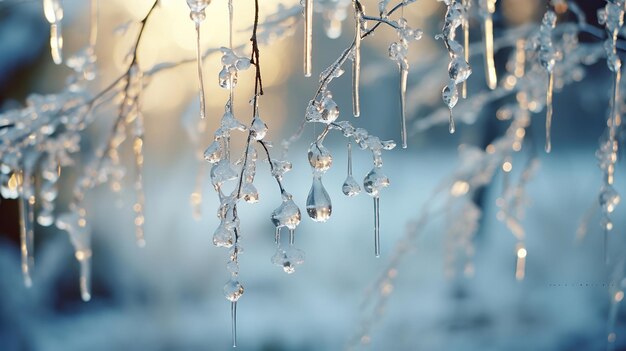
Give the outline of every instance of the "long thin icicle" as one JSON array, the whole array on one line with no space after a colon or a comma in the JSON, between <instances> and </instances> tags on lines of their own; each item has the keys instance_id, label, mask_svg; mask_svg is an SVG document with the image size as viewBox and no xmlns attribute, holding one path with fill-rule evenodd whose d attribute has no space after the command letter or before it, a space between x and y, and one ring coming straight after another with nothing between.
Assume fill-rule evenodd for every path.
<instances>
[{"instance_id":1,"label":"long thin icicle","mask_svg":"<svg viewBox=\"0 0 626 351\"><path fill-rule=\"evenodd\" d=\"M374 233L375 247L375 257L380 257L380 214L380 207L379 209L380 198L378 197L374 197L374 213L375 229Z\"/></svg>"},{"instance_id":2,"label":"long thin icicle","mask_svg":"<svg viewBox=\"0 0 626 351\"><path fill-rule=\"evenodd\" d=\"M202 58L200 40L200 25L198 22L196 25L196 42L197 62L197 66L199 85L200 116L202 118L206 117L205 95L203 77L202 62Z\"/></svg>"},{"instance_id":3,"label":"long thin icicle","mask_svg":"<svg viewBox=\"0 0 626 351\"><path fill-rule=\"evenodd\" d=\"M44 14L47 20L50 24L50 43L51 55L55 64L60 65L63 61L63 57L62 53L63 45L63 38L61 28L61 22L64 15L62 6L60 0L43 0L43 4Z\"/></svg>"},{"instance_id":4,"label":"long thin icicle","mask_svg":"<svg viewBox=\"0 0 626 351\"><path fill-rule=\"evenodd\" d=\"M32 177L30 173L22 171L18 174L19 194L20 233L21 263L25 287L32 287L32 279L31 274L34 263L33 253L34 245L34 209L35 201L34 190L32 182Z\"/></svg>"},{"instance_id":5,"label":"long thin icicle","mask_svg":"<svg viewBox=\"0 0 626 351\"><path fill-rule=\"evenodd\" d=\"M554 73L550 71L549 76L549 80L547 89L546 102L546 127L545 125L546 131L546 139L545 150L548 154L551 150L551 130L553 111L553 95L554 77Z\"/></svg>"},{"instance_id":6,"label":"long thin icicle","mask_svg":"<svg viewBox=\"0 0 626 351\"><path fill-rule=\"evenodd\" d=\"M190 17L195 24L196 36L196 56L199 86L200 115L201 118L205 118L206 114L204 85L202 67L202 57L200 41L200 25L206 17L205 9L209 4L211 0L187 0L187 3L190 9Z\"/></svg>"},{"instance_id":7,"label":"long thin icicle","mask_svg":"<svg viewBox=\"0 0 626 351\"><path fill-rule=\"evenodd\" d=\"M469 63L469 13L471 5L471 0L463 0L462 2L464 10L464 14L462 24L463 31L464 37L464 57L465 61ZM462 87L462 93L461 95L464 100L467 96L467 80L464 80Z\"/></svg>"},{"instance_id":8,"label":"long thin icicle","mask_svg":"<svg viewBox=\"0 0 626 351\"><path fill-rule=\"evenodd\" d=\"M353 113L354 117L360 117L360 95L359 91L360 87L360 73L361 51L361 12L360 3L356 0L354 1L355 15L355 43L352 70L352 91Z\"/></svg>"},{"instance_id":9,"label":"long thin icicle","mask_svg":"<svg viewBox=\"0 0 626 351\"><path fill-rule=\"evenodd\" d=\"M548 83L546 99L546 141L545 150L548 154L551 150L551 128L553 111L552 110L552 101L554 82L554 75L553 73L556 62L557 52L553 46L552 33L556 25L556 15L553 11L548 10L543 17L538 40L538 58L541 65L544 68L548 75Z\"/></svg>"},{"instance_id":10,"label":"long thin icicle","mask_svg":"<svg viewBox=\"0 0 626 351\"><path fill-rule=\"evenodd\" d=\"M305 0L305 6L304 13L305 19L304 38L305 42L304 47L304 73L305 77L310 77L312 73L312 46L313 6L313 0Z\"/></svg>"},{"instance_id":11,"label":"long thin icicle","mask_svg":"<svg viewBox=\"0 0 626 351\"><path fill-rule=\"evenodd\" d=\"M400 94L401 112L401 130L402 148L407 148L408 146L407 138L406 115L406 91L408 75L408 69L401 69L400 74L400 83L399 90Z\"/></svg>"},{"instance_id":12,"label":"long thin icicle","mask_svg":"<svg viewBox=\"0 0 626 351\"><path fill-rule=\"evenodd\" d=\"M483 18L483 37L485 52L485 65L486 79L488 87L493 91L497 86L497 78L495 66L494 55L493 23L493 15L495 11L495 5L497 0L482 0L479 2L481 15Z\"/></svg>"},{"instance_id":13,"label":"long thin icicle","mask_svg":"<svg viewBox=\"0 0 626 351\"><path fill-rule=\"evenodd\" d=\"M99 10L99 0L91 0L91 5L90 12L91 19L89 39L89 43L90 47L95 48L97 43L98 33L98 28L99 20L98 22Z\"/></svg>"}]
</instances>

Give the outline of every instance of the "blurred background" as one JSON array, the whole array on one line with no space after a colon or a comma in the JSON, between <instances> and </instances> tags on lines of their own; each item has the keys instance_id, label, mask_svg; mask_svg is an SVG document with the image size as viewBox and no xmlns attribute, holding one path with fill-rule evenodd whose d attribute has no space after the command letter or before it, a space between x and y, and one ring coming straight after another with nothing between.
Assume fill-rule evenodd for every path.
<instances>
[{"instance_id":1,"label":"blurred background","mask_svg":"<svg viewBox=\"0 0 626 351\"><path fill-rule=\"evenodd\" d=\"M512 175L520 173L525 160L536 153L540 167L525 189L529 201L523 223L527 238L526 277L521 281L515 280L515 237L497 217L496 201L504 187L500 173L473 200L483 213L473 242L473 274L447 274L445 259L447 218L434 217L413 243L414 249L397 263L397 276L385 307L359 350L605 350L610 296L618 284L612 272L623 264L626 205L620 205L613 214L615 225L609 239L610 264L605 266L597 198L603 178L594 155L605 126L612 79L604 61L588 67L585 78L554 93L553 153L544 154L544 112L533 114L523 149L514 156ZM230 348L230 308L221 291L228 277L226 251L212 246L218 199L205 177L201 219L195 219L189 200L200 168L209 166L197 160L196 152L209 144L209 135L195 146L187 132L198 119L197 86L194 63L153 75L144 93L145 134L146 248L138 249L134 241L132 176L127 180L126 191L112 192L106 184L89 192L86 201L93 237L93 295L90 303L81 302L78 284L78 266L66 233L53 228L36 227L34 286L26 290L21 279L17 201L0 201L0 350L225 350ZM240 205L243 254L240 279L246 290L238 305L239 347L245 350L335 350L347 348L362 327L363 297L394 257L396 245L440 181L450 176L459 163L458 146L462 143L484 148L510 125L494 116L501 103L487 104L474 124L457 124L457 132L450 136L445 123L411 135L408 149L398 148L383 155L391 185L381 196L382 258L374 258L372 199L365 195L347 199L341 192L346 163L345 138L332 134L325 143L334 156L334 165L323 180L333 202L333 217L323 225L304 218L296 233L296 245L306 252L306 262L291 276L271 264L274 229L268 217L281 201L267 164L259 164L256 182L261 202ZM48 46L49 30L39 1L0 0L0 110L18 108L30 93L49 94L62 90L70 69L52 64ZM260 48L265 92L260 104L261 116L270 128L268 139L277 142L295 132L319 83L302 75L302 26L297 23L293 35ZM389 43L398 39L395 32L384 27L363 43L362 118L351 119L350 73L334 81L331 89L344 118L384 139L400 140L397 65L386 57ZM127 69L124 59L136 37L137 25L152 4L150 0L132 1L101 1L97 51L99 72L92 89L95 93ZM410 45L412 72L440 72L440 80L429 89L412 93L428 99L429 104L412 110L410 126L441 105L440 92L446 81L448 59L442 42L433 38L442 28L445 4L432 0L420 0L403 11L411 26L424 29L424 38ZM138 53L141 68L147 70L157 63L194 57L195 34L185 1L163 0L148 22ZM303 210L312 178L305 154L315 132L310 125L288 154L294 170L285 176L285 186ZM334 61L353 39L351 13L339 38L331 39L324 34L322 16L317 13L314 24L314 77ZM546 8L545 0L500 0L494 21L497 31L527 23L538 23ZM82 48L88 40L89 1L65 0L64 39L66 55ZM228 93L218 87L219 57L215 55L204 61L210 133L217 127ZM226 46L228 41L226 0L213 0L202 28L203 48ZM250 121L253 71L241 73L236 91L235 115L243 122ZM253 16L254 2L235 1L235 43L248 43ZM468 82L469 96L486 88L481 54L472 57L473 73ZM354 149L354 175L358 181L371 169L371 154ZM625 313L618 311L615 349L626 349ZM591 23L597 24L596 13L605 1L577 1ZM623 195L626 168L619 159L614 187ZM280 0L261 0L261 18L277 11ZM502 73L510 49L496 54L497 70ZM117 110L113 106L99 110L99 119L112 120ZM479 24L472 22L472 43L481 40ZM100 140L104 129L91 128L87 139ZM409 74L409 90L420 82L420 73ZM577 236L578 227L588 218L587 235ZM61 189L70 190L75 176L68 175ZM377 2L365 0L365 7L375 13ZM132 20L126 31L115 30ZM122 162L132 165L130 152Z\"/></svg>"}]
</instances>

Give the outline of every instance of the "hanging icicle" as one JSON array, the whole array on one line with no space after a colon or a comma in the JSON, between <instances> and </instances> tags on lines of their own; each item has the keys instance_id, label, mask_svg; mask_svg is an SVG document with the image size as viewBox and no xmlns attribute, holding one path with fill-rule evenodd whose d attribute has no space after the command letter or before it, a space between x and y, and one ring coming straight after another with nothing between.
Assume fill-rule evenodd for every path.
<instances>
[{"instance_id":1,"label":"hanging icicle","mask_svg":"<svg viewBox=\"0 0 626 351\"><path fill-rule=\"evenodd\" d=\"M70 204L70 212L65 213L58 216L56 221L56 225L58 229L66 231L75 250L75 257L80 265L80 290L83 301L89 301L91 298L91 258L92 254L91 247L91 234L87 225L85 209L75 204Z\"/></svg>"},{"instance_id":2,"label":"hanging icicle","mask_svg":"<svg viewBox=\"0 0 626 351\"><path fill-rule=\"evenodd\" d=\"M409 27L407 22L404 18L400 18L394 26L399 37L399 41L392 43L389 48L389 58L397 62L400 72L400 81L399 86L401 117L401 131L402 147L407 149L406 105L406 89L408 76L409 66L407 55L409 41L421 39L423 32L418 29L413 29Z\"/></svg>"},{"instance_id":3,"label":"hanging icicle","mask_svg":"<svg viewBox=\"0 0 626 351\"><path fill-rule=\"evenodd\" d=\"M463 10L463 17L462 24L464 43L464 58L465 62L469 63L469 22L471 6L471 0L462 0ZM463 99L467 98L467 80L463 80L462 93L461 95Z\"/></svg>"},{"instance_id":4,"label":"hanging icicle","mask_svg":"<svg viewBox=\"0 0 626 351\"><path fill-rule=\"evenodd\" d=\"M21 261L22 272L25 286L32 287L32 271L34 264L34 217L35 193L32 164L27 164L25 161L23 169L17 173L17 179L19 195L19 211L20 233Z\"/></svg>"},{"instance_id":5,"label":"hanging icicle","mask_svg":"<svg viewBox=\"0 0 626 351\"><path fill-rule=\"evenodd\" d=\"M482 24L485 62L486 79L488 87L492 90L497 87L497 78L495 66L494 55L493 23L493 15L495 12L497 0L479 0L479 13L483 20Z\"/></svg>"},{"instance_id":6,"label":"hanging icicle","mask_svg":"<svg viewBox=\"0 0 626 351\"><path fill-rule=\"evenodd\" d=\"M355 40L353 56L352 73L352 95L353 113L354 117L360 117L360 76L361 54L361 45L362 27L365 23L362 19L362 8L360 2L356 0L354 0L353 3L355 14L354 13L355 21Z\"/></svg>"},{"instance_id":7,"label":"hanging icicle","mask_svg":"<svg viewBox=\"0 0 626 351\"><path fill-rule=\"evenodd\" d=\"M364 177L363 186L367 194L374 198L374 238L375 256L380 258L380 191L384 188L390 185L389 179L380 171L382 166L375 163L375 167Z\"/></svg>"},{"instance_id":8,"label":"hanging icicle","mask_svg":"<svg viewBox=\"0 0 626 351\"><path fill-rule=\"evenodd\" d=\"M43 0L43 4L44 14L47 20L50 24L50 43L51 55L55 64L60 65L63 61L63 57L62 53L63 47L63 39L61 27L61 23L64 15L61 0Z\"/></svg>"},{"instance_id":9,"label":"hanging icicle","mask_svg":"<svg viewBox=\"0 0 626 351\"><path fill-rule=\"evenodd\" d=\"M304 0L304 15L305 19L304 26L304 73L305 77L310 77L312 73L312 40L313 32L313 0Z\"/></svg>"},{"instance_id":10,"label":"hanging icicle","mask_svg":"<svg viewBox=\"0 0 626 351\"><path fill-rule=\"evenodd\" d=\"M542 67L544 68L548 75L548 85L546 95L546 139L545 150L548 154L551 150L551 130L553 111L552 101L554 84L554 67L556 63L557 52L553 45L552 34L556 24L556 14L549 9L544 15L539 33L538 42L534 42L535 48L538 52L538 59Z\"/></svg>"},{"instance_id":11,"label":"hanging icicle","mask_svg":"<svg viewBox=\"0 0 626 351\"><path fill-rule=\"evenodd\" d=\"M455 125L453 117L452 110L458 101L458 92L457 85L463 83L468 79L472 72L471 68L466 60L463 47L455 40L457 28L463 24L467 15L465 11L466 8L461 4L460 0L446 0L447 10L444 25L442 29L442 33L435 38L442 38L451 60L448 66L449 81L442 91L442 99L449 109L449 131L451 134L455 132Z\"/></svg>"},{"instance_id":12,"label":"hanging icicle","mask_svg":"<svg viewBox=\"0 0 626 351\"><path fill-rule=\"evenodd\" d=\"M201 118L205 118L206 114L205 97L203 77L202 66L202 57L200 41L200 24L205 20L206 16L205 10L212 0L187 0L187 4L190 9L190 19L194 22L196 31L196 56L199 86L200 116Z\"/></svg>"}]
</instances>

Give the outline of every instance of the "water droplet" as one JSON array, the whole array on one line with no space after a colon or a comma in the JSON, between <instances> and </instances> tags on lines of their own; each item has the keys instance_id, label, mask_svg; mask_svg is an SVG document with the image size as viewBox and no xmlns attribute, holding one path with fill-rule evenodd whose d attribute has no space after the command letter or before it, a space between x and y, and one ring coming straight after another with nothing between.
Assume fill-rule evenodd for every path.
<instances>
[{"instance_id":1,"label":"water droplet","mask_svg":"<svg viewBox=\"0 0 626 351\"><path fill-rule=\"evenodd\" d=\"M250 128L250 131L252 135L255 140L261 140L265 137L268 130L268 128L266 124L260 119L258 115L257 114L254 118Z\"/></svg>"},{"instance_id":2,"label":"water droplet","mask_svg":"<svg viewBox=\"0 0 626 351\"><path fill-rule=\"evenodd\" d=\"M235 240L235 236L234 229L227 227L223 221L215 231L213 235L213 244L217 247L223 247L228 248L232 247Z\"/></svg>"},{"instance_id":3,"label":"water droplet","mask_svg":"<svg viewBox=\"0 0 626 351\"><path fill-rule=\"evenodd\" d=\"M466 81L472 73L471 69L469 65L463 58L459 57L454 57L450 62L448 67L449 77L453 80L455 84L459 84Z\"/></svg>"},{"instance_id":4,"label":"water droplet","mask_svg":"<svg viewBox=\"0 0 626 351\"><path fill-rule=\"evenodd\" d=\"M380 171L380 167L375 167L365 176L363 183L365 191L371 196L378 197L380 192L383 188L388 187L390 183L389 179Z\"/></svg>"},{"instance_id":5,"label":"water droplet","mask_svg":"<svg viewBox=\"0 0 626 351\"><path fill-rule=\"evenodd\" d=\"M221 158L222 147L220 142L216 140L211 143L204 152L204 159L210 163L214 164L218 162L222 159Z\"/></svg>"},{"instance_id":6,"label":"water droplet","mask_svg":"<svg viewBox=\"0 0 626 351\"><path fill-rule=\"evenodd\" d=\"M317 222L325 222L330 218L332 210L331 200L327 192L322 183L320 176L314 174L312 186L307 198L306 207L307 212L310 218Z\"/></svg>"},{"instance_id":7,"label":"water droplet","mask_svg":"<svg viewBox=\"0 0 626 351\"><path fill-rule=\"evenodd\" d=\"M259 194L256 188L253 184L254 183L247 183L242 186L242 196L244 200L245 201L249 203L255 203L259 201Z\"/></svg>"},{"instance_id":8,"label":"water droplet","mask_svg":"<svg viewBox=\"0 0 626 351\"><path fill-rule=\"evenodd\" d=\"M236 280L230 279L225 285L223 291L224 291L224 295L226 299L232 302L236 302L243 295L244 291L244 289L242 285Z\"/></svg>"},{"instance_id":9,"label":"water droplet","mask_svg":"<svg viewBox=\"0 0 626 351\"><path fill-rule=\"evenodd\" d=\"M342 188L342 192L347 196L355 196L359 194L361 190L361 188L358 183L352 176L348 176L344 182Z\"/></svg>"},{"instance_id":10,"label":"water droplet","mask_svg":"<svg viewBox=\"0 0 626 351\"><path fill-rule=\"evenodd\" d=\"M313 142L308 151L308 159L311 167L320 172L325 172L331 167L332 163L332 156L327 148L318 142Z\"/></svg>"},{"instance_id":11,"label":"water droplet","mask_svg":"<svg viewBox=\"0 0 626 351\"><path fill-rule=\"evenodd\" d=\"M458 101L458 91L455 84L454 85L454 81L450 80L448 84L443 88L442 93L442 98L444 102L448 107L450 109L454 108Z\"/></svg>"},{"instance_id":12,"label":"water droplet","mask_svg":"<svg viewBox=\"0 0 626 351\"><path fill-rule=\"evenodd\" d=\"M343 184L342 188L342 192L347 196L354 196L359 194L361 190L360 186L352 176L352 148L350 143L348 143L348 171L346 179Z\"/></svg>"},{"instance_id":13,"label":"water droplet","mask_svg":"<svg viewBox=\"0 0 626 351\"><path fill-rule=\"evenodd\" d=\"M284 199L280 206L274 210L271 216L271 220L276 227L286 227L291 230L294 230L299 224L301 220L301 213L299 208L291 198L286 198L288 199Z\"/></svg>"}]
</instances>

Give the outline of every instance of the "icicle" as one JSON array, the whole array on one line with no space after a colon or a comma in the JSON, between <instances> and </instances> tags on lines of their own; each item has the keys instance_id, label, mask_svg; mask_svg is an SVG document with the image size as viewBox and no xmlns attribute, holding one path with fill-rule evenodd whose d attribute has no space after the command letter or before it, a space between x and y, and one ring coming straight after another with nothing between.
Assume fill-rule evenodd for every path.
<instances>
[{"instance_id":1,"label":"icicle","mask_svg":"<svg viewBox=\"0 0 626 351\"><path fill-rule=\"evenodd\" d=\"M206 114L204 96L205 96L204 87L202 67L202 59L200 41L200 25L198 22L196 25L196 40L197 62L197 68L198 74L199 86L200 116L201 118L205 118Z\"/></svg>"},{"instance_id":2,"label":"icicle","mask_svg":"<svg viewBox=\"0 0 626 351\"><path fill-rule=\"evenodd\" d=\"M75 252L75 256L78 261L80 266L79 268L80 274L79 281L81 296L82 300L86 302L91 300L91 250L80 250Z\"/></svg>"},{"instance_id":3,"label":"icicle","mask_svg":"<svg viewBox=\"0 0 626 351\"><path fill-rule=\"evenodd\" d=\"M401 130L402 148L407 148L407 138L406 115L406 90L408 74L408 69L401 69L400 74L401 74L400 79L400 87L399 87L401 107Z\"/></svg>"},{"instance_id":4,"label":"icicle","mask_svg":"<svg viewBox=\"0 0 626 351\"><path fill-rule=\"evenodd\" d=\"M354 117L360 117L360 96L359 92L360 86L360 73L361 51L361 13L356 1L354 2L355 10L355 42L353 62L352 69L352 91L353 113Z\"/></svg>"},{"instance_id":5,"label":"icicle","mask_svg":"<svg viewBox=\"0 0 626 351\"><path fill-rule=\"evenodd\" d=\"M553 72L556 61L557 54L552 41L552 32L556 25L556 14L552 11L548 10L543 16L542 23L540 27L538 50L538 56L539 62L548 74L548 84L546 98L546 142L545 151L549 153L551 150L551 128L553 111L552 108L552 103L554 80L554 76Z\"/></svg>"},{"instance_id":6,"label":"icicle","mask_svg":"<svg viewBox=\"0 0 626 351\"><path fill-rule=\"evenodd\" d=\"M553 72L549 72L549 79L546 98L546 140L545 151L550 154L551 148L551 129L553 110L553 105L552 100L553 96L554 74Z\"/></svg>"},{"instance_id":7,"label":"icicle","mask_svg":"<svg viewBox=\"0 0 626 351\"><path fill-rule=\"evenodd\" d=\"M310 77L312 73L312 45L313 7L313 0L305 0L305 6L304 12L305 20L304 37L305 42L304 47L304 73L305 77Z\"/></svg>"},{"instance_id":8,"label":"icicle","mask_svg":"<svg viewBox=\"0 0 626 351\"><path fill-rule=\"evenodd\" d=\"M92 254L91 247L91 239L89 230L87 226L86 216L86 212L84 208L80 208L75 204L71 204L72 211L58 216L56 221L56 225L59 229L67 232L75 251L75 257L80 266L80 277L79 279L81 295L83 301L89 301L91 298L91 258Z\"/></svg>"},{"instance_id":9,"label":"icicle","mask_svg":"<svg viewBox=\"0 0 626 351\"><path fill-rule=\"evenodd\" d=\"M399 41L391 43L388 50L389 57L397 63L400 70L400 83L399 88L401 107L401 134L403 148L407 147L406 123L405 108L405 102L406 89L409 66L407 55L409 41L421 39L423 32L418 29L414 29L409 27L406 19L400 18L397 22L398 26L396 31L399 37Z\"/></svg>"},{"instance_id":10,"label":"icicle","mask_svg":"<svg viewBox=\"0 0 626 351\"><path fill-rule=\"evenodd\" d=\"M51 55L55 64L60 65L63 60L62 54L63 44L63 39L61 29L61 22L64 15L62 6L60 0L43 0L43 4L44 14L47 20L50 24L50 41Z\"/></svg>"},{"instance_id":11,"label":"icicle","mask_svg":"<svg viewBox=\"0 0 626 351\"><path fill-rule=\"evenodd\" d=\"M375 252L375 257L380 257L380 237L379 202L380 190L390 185L389 179L380 171L380 167L375 167L365 176L363 183L365 191L374 198L374 230Z\"/></svg>"},{"instance_id":12,"label":"icicle","mask_svg":"<svg viewBox=\"0 0 626 351\"><path fill-rule=\"evenodd\" d=\"M480 0L481 13L483 18L483 37L485 52L485 66L487 85L492 90L497 87L497 78L494 59L493 23L493 15L495 11L495 4L497 0Z\"/></svg>"},{"instance_id":13,"label":"icicle","mask_svg":"<svg viewBox=\"0 0 626 351\"><path fill-rule=\"evenodd\" d=\"M231 302L231 319L232 327L231 325L232 342L233 348L237 347L237 321L236 316L237 302L235 302L237 301Z\"/></svg>"},{"instance_id":14,"label":"icicle","mask_svg":"<svg viewBox=\"0 0 626 351\"><path fill-rule=\"evenodd\" d=\"M19 197L20 231L21 263L24 283L27 288L32 287L32 279L31 274L34 263L33 253L34 247L34 210L35 200L34 191L32 183L32 177L30 172L20 171L17 176L20 196Z\"/></svg>"},{"instance_id":15,"label":"icicle","mask_svg":"<svg viewBox=\"0 0 626 351\"><path fill-rule=\"evenodd\" d=\"M236 336L236 305L238 300L244 292L244 287L235 279L236 275L235 273L224 287L224 294L227 300L231 301L231 310L232 332L232 339L233 347L237 347Z\"/></svg>"},{"instance_id":16,"label":"icicle","mask_svg":"<svg viewBox=\"0 0 626 351\"><path fill-rule=\"evenodd\" d=\"M525 249L524 244L520 242L517 246L516 249L516 256L517 258L515 275L517 281L523 280L525 276L525 262L527 254L527 250Z\"/></svg>"},{"instance_id":17,"label":"icicle","mask_svg":"<svg viewBox=\"0 0 626 351\"><path fill-rule=\"evenodd\" d=\"M99 4L99 0L91 0L91 21L89 37L89 44L91 48L95 48L97 42L98 32L98 24Z\"/></svg>"},{"instance_id":18,"label":"icicle","mask_svg":"<svg viewBox=\"0 0 626 351\"><path fill-rule=\"evenodd\" d=\"M444 102L449 108L449 131L451 134L455 132L455 125L452 110L458 101L458 91L454 81L450 80L449 84L444 87L442 91L442 98Z\"/></svg>"},{"instance_id":19,"label":"icicle","mask_svg":"<svg viewBox=\"0 0 626 351\"><path fill-rule=\"evenodd\" d=\"M196 52L197 68L199 84L200 118L206 118L204 85L202 67L202 57L200 41L200 24L205 20L206 16L205 10L211 0L187 0L187 3L190 9L190 17L195 24L196 34Z\"/></svg>"},{"instance_id":20,"label":"icicle","mask_svg":"<svg viewBox=\"0 0 626 351\"><path fill-rule=\"evenodd\" d=\"M374 229L375 251L375 257L379 258L380 256L380 236L379 207L379 202L380 198L377 196L375 197L374 198Z\"/></svg>"},{"instance_id":21,"label":"icicle","mask_svg":"<svg viewBox=\"0 0 626 351\"><path fill-rule=\"evenodd\" d=\"M352 150L351 143L348 143L348 161L347 176L343 184L342 188L342 192L347 196L355 196L360 193L361 189L359 185L353 177L352 172Z\"/></svg>"},{"instance_id":22,"label":"icicle","mask_svg":"<svg viewBox=\"0 0 626 351\"><path fill-rule=\"evenodd\" d=\"M455 124L453 118L452 110L458 101L458 92L457 85L463 83L468 79L472 72L470 66L465 58L467 53L459 43L455 41L457 28L463 24L466 19L466 9L457 1L450 1L446 12L444 25L441 34L436 38L442 38L448 51L450 59L448 70L449 80L446 86L442 90L442 98L444 102L448 107L450 111L449 120L449 133L455 133Z\"/></svg>"},{"instance_id":23,"label":"icicle","mask_svg":"<svg viewBox=\"0 0 626 351\"><path fill-rule=\"evenodd\" d=\"M452 109L450 109L449 112L449 133L451 134L455 133L455 122L454 122Z\"/></svg>"},{"instance_id":24,"label":"icicle","mask_svg":"<svg viewBox=\"0 0 626 351\"><path fill-rule=\"evenodd\" d=\"M465 61L469 63L469 13L471 5L470 0L463 0L462 2L464 10L464 14L463 18L462 25L464 36L464 57ZM464 80L462 87L462 95L461 93L463 99L467 98L467 80Z\"/></svg>"}]
</instances>

